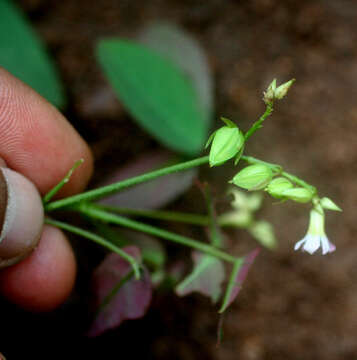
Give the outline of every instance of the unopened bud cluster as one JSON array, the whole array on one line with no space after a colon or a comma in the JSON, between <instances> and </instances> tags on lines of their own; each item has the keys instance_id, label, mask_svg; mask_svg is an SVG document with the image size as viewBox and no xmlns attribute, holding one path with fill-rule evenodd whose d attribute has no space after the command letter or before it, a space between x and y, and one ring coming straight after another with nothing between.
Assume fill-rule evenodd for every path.
<instances>
[{"instance_id":1,"label":"unopened bud cluster","mask_svg":"<svg viewBox=\"0 0 357 360\"><path fill-rule=\"evenodd\" d=\"M274 100L279 100L283 98L287 93L292 84L295 82L295 79L291 79L291 80L277 87L276 83L276 79L275 78L264 93L264 95L263 99L266 104L270 104L274 102Z\"/></svg>"},{"instance_id":2,"label":"unopened bud cluster","mask_svg":"<svg viewBox=\"0 0 357 360\"><path fill-rule=\"evenodd\" d=\"M292 200L301 203L306 203L311 201L315 195L313 191L309 189L301 187L294 187L293 183L283 177L278 177L273 180L273 173L270 167L264 164L253 164L255 165L250 165L242 169L230 182L249 191L260 190L266 190L272 197L283 200Z\"/></svg>"}]
</instances>

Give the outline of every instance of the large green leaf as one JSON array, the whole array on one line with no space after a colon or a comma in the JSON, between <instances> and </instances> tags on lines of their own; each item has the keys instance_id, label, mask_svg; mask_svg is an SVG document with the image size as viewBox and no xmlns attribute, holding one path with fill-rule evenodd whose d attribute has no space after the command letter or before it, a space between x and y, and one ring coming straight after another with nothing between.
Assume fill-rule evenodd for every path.
<instances>
[{"instance_id":1,"label":"large green leaf","mask_svg":"<svg viewBox=\"0 0 357 360\"><path fill-rule=\"evenodd\" d=\"M64 105L65 101L62 88L55 69L48 56L42 44L19 9L7 0L0 0L0 65L33 88L39 93L56 106L61 107Z\"/></svg>"},{"instance_id":2,"label":"large green leaf","mask_svg":"<svg viewBox=\"0 0 357 360\"><path fill-rule=\"evenodd\" d=\"M207 136L208 126L196 92L191 82L175 64L155 52L141 45L129 41L117 39L108 39L100 41L97 47L97 53L98 59L119 98L139 123L143 127L153 136L167 147L190 156L197 155L202 149Z\"/></svg>"}]
</instances>

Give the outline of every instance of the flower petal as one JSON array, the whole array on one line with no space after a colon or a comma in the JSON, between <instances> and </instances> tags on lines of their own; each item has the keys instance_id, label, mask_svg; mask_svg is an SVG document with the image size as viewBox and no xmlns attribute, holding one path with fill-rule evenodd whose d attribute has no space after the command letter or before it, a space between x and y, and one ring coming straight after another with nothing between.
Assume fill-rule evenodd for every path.
<instances>
[{"instance_id":1,"label":"flower petal","mask_svg":"<svg viewBox=\"0 0 357 360\"><path fill-rule=\"evenodd\" d=\"M304 237L303 239L297 242L294 247L294 250L297 251L306 240Z\"/></svg>"},{"instance_id":2,"label":"flower petal","mask_svg":"<svg viewBox=\"0 0 357 360\"><path fill-rule=\"evenodd\" d=\"M305 238L306 240L303 249L309 253L312 254L320 247L320 236L314 235L310 235L308 234Z\"/></svg>"},{"instance_id":3,"label":"flower petal","mask_svg":"<svg viewBox=\"0 0 357 360\"><path fill-rule=\"evenodd\" d=\"M324 255L328 253L329 253L330 249L330 244L328 238L325 236L321 236L320 238L322 249L322 254Z\"/></svg>"},{"instance_id":4,"label":"flower petal","mask_svg":"<svg viewBox=\"0 0 357 360\"><path fill-rule=\"evenodd\" d=\"M335 251L336 249L336 247L333 243L329 242L329 251L330 253Z\"/></svg>"}]
</instances>

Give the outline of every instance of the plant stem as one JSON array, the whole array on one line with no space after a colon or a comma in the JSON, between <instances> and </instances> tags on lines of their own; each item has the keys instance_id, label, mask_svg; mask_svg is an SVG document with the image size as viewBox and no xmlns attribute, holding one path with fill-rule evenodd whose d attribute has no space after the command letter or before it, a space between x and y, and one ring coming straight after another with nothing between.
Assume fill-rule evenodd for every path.
<instances>
[{"instance_id":1,"label":"plant stem","mask_svg":"<svg viewBox=\"0 0 357 360\"><path fill-rule=\"evenodd\" d=\"M193 225L204 226L210 226L210 220L208 216L204 215L188 213L179 212L171 211L153 210L147 209L137 209L123 208L98 204L96 206L102 210L120 214L129 215L148 218L153 219L180 222L189 224Z\"/></svg>"},{"instance_id":2,"label":"plant stem","mask_svg":"<svg viewBox=\"0 0 357 360\"><path fill-rule=\"evenodd\" d=\"M273 112L273 103L268 103L266 107L266 109L264 113L251 127L244 135L245 141L247 141L249 137L255 133L256 131L262 127L262 124L267 117Z\"/></svg>"},{"instance_id":3,"label":"plant stem","mask_svg":"<svg viewBox=\"0 0 357 360\"><path fill-rule=\"evenodd\" d=\"M218 224L218 220L214 204L209 186L207 184L203 186L203 192L208 210L209 224L209 234L210 240L213 246L218 247L222 247L222 235Z\"/></svg>"},{"instance_id":4,"label":"plant stem","mask_svg":"<svg viewBox=\"0 0 357 360\"><path fill-rule=\"evenodd\" d=\"M203 252L231 263L236 261L236 258L214 247L184 236L180 235L149 225L107 212L93 204L83 203L77 207L77 210L89 217L118 225L159 237L160 238L184 245Z\"/></svg>"},{"instance_id":5,"label":"plant stem","mask_svg":"<svg viewBox=\"0 0 357 360\"><path fill-rule=\"evenodd\" d=\"M83 229L77 227L70 224L55 220L47 218L45 218L45 223L49 224L62 229L91 240L116 253L122 257L131 264L132 267L135 274L136 279L140 279L140 274L139 265L135 259L130 255L129 255L124 251L115 245L98 235Z\"/></svg>"},{"instance_id":6,"label":"plant stem","mask_svg":"<svg viewBox=\"0 0 357 360\"><path fill-rule=\"evenodd\" d=\"M45 204L49 202L57 193L70 179L73 173L84 161L84 159L79 159L81 160L76 161L72 168L70 169L63 179L46 194L43 198L43 204Z\"/></svg>"},{"instance_id":7,"label":"plant stem","mask_svg":"<svg viewBox=\"0 0 357 360\"><path fill-rule=\"evenodd\" d=\"M226 310L229 305L231 297L231 295L235 286L237 286L236 281L237 275L244 261L244 259L240 258L242 259L238 259L234 262L230 277L228 282L226 291L223 299L221 309L217 312L222 313Z\"/></svg>"},{"instance_id":8,"label":"plant stem","mask_svg":"<svg viewBox=\"0 0 357 360\"><path fill-rule=\"evenodd\" d=\"M119 207L96 204L96 208L101 209L107 212L122 214L153 219L166 221L179 222L188 224L196 226L210 226L212 223L212 219L208 215L188 213L161 210L141 209L121 208ZM217 225L221 227L232 227L233 225L221 221L225 214L224 212L217 217ZM233 227L239 227L237 224ZM219 244L213 244L217 246Z\"/></svg>"},{"instance_id":9,"label":"plant stem","mask_svg":"<svg viewBox=\"0 0 357 360\"><path fill-rule=\"evenodd\" d=\"M99 306L97 311L97 315L110 303L123 285L125 285L125 283L131 279L134 274L134 272L133 270L129 272L122 278L120 280L112 289Z\"/></svg>"},{"instance_id":10,"label":"plant stem","mask_svg":"<svg viewBox=\"0 0 357 360\"><path fill-rule=\"evenodd\" d=\"M97 200L104 197L138 184L152 180L158 177L185 170L199 166L209 162L209 156L205 156L196 159L153 171L106 186L62 199L50 203L45 206L45 211L49 212L54 210L72 205L80 202Z\"/></svg>"}]
</instances>

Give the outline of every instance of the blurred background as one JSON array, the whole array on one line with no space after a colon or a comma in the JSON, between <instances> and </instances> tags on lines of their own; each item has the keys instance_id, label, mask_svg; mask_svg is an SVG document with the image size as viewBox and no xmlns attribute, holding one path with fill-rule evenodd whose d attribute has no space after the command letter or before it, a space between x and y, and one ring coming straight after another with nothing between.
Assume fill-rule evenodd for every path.
<instances>
[{"instance_id":1,"label":"blurred background","mask_svg":"<svg viewBox=\"0 0 357 360\"><path fill-rule=\"evenodd\" d=\"M10 359L31 358L42 359L114 359L129 356L136 359L219 359L224 360L307 359L357 359L357 244L354 238L357 232L354 210L357 194L355 176L357 169L357 35L356 27L357 2L349 0L258 0L244 1L222 0L160 0L144 1L104 0L99 2L84 0L19 0L18 4L46 45L59 71L68 101L65 115L92 147L96 161L96 172L92 186L115 168L148 151L159 149L160 145L135 124L117 99L95 60L94 51L96 42L100 37L117 36L134 39L142 28L156 20L174 23L192 35L205 50L214 81L215 119L225 115L246 131L264 110L262 92L276 76L279 84L292 78L297 79L286 98L277 104L273 115L247 144L246 153L283 166L286 170L317 186L321 195L327 195L343 208L343 214L327 213L327 235L337 248L336 252L325 257L293 252L293 244L304 236L308 223L308 207L287 203L279 205L267 197L260 215L274 224L279 244L277 251L263 250L257 259L237 300L225 317L223 342L220 348L216 348L217 311L206 298L196 295L180 299L173 295L155 296L152 308L144 319L127 322L117 329L97 338L87 339L84 335L90 321L87 306L91 270L98 260L91 255L97 249L83 240L73 239L80 265L76 290L66 305L51 314L28 314L1 300L0 350ZM203 171L202 179L208 178L222 191L232 169ZM232 253L238 253L254 240L246 233L231 231ZM171 206L180 209L199 209L193 189ZM13 346L15 339L19 346Z\"/></svg>"}]
</instances>

